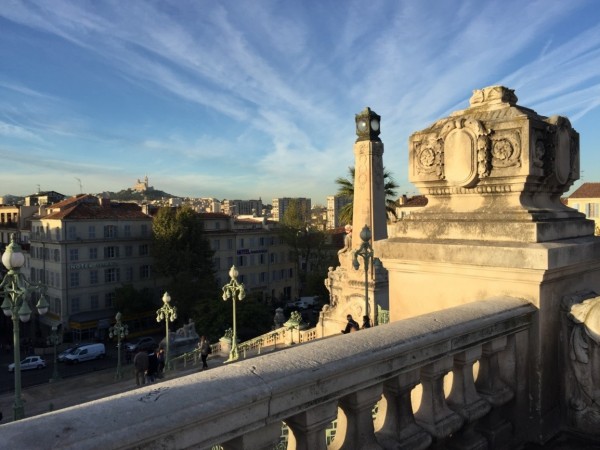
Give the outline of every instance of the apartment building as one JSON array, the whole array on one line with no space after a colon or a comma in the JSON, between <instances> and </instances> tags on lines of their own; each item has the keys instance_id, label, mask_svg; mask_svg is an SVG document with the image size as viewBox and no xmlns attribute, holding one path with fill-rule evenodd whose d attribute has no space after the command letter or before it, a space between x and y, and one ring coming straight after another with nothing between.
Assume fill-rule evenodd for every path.
<instances>
[{"instance_id":1,"label":"apartment building","mask_svg":"<svg viewBox=\"0 0 600 450\"><path fill-rule=\"evenodd\" d=\"M352 200L350 197L338 195L327 196L327 229L333 229L347 224L340 223L339 216L342 208L346 205L352 202Z\"/></svg>"},{"instance_id":2,"label":"apartment building","mask_svg":"<svg viewBox=\"0 0 600 450\"><path fill-rule=\"evenodd\" d=\"M298 296L298 278L296 272L296 265L290 256L288 246L281 241L277 232L278 223L261 218L248 218L238 219L222 213L205 213L200 215L206 235L214 252L214 264L217 282L220 287L230 281L228 273L233 264L239 269L238 281L243 282L248 292L260 292L265 300L277 299L288 300Z\"/></svg>"},{"instance_id":3,"label":"apartment building","mask_svg":"<svg viewBox=\"0 0 600 450\"><path fill-rule=\"evenodd\" d=\"M222 212L229 215L235 216L239 215L262 216L263 208L262 199L256 200L224 200L222 203Z\"/></svg>"},{"instance_id":4,"label":"apartment building","mask_svg":"<svg viewBox=\"0 0 600 450\"><path fill-rule=\"evenodd\" d=\"M115 313L113 307L114 291L124 283L131 284L137 289L150 288L154 285L151 270L152 261L150 253L152 218L141 211L139 206L129 203L113 203L108 199L82 194L48 206L45 215L32 217L29 236L30 250L28 264L31 281L44 283L47 288L47 298L50 305L49 312L39 320L47 325L62 324L64 330L71 330L74 340L92 339L108 327Z\"/></svg>"},{"instance_id":5,"label":"apartment building","mask_svg":"<svg viewBox=\"0 0 600 450\"><path fill-rule=\"evenodd\" d=\"M585 214L587 218L595 221L595 234L600 236L600 183L596 182L585 182L567 198L567 206L575 209Z\"/></svg>"},{"instance_id":6,"label":"apartment building","mask_svg":"<svg viewBox=\"0 0 600 450\"><path fill-rule=\"evenodd\" d=\"M286 211L292 202L296 202L300 213L304 215L303 220L308 223L310 222L311 206L311 199L307 198L292 198L287 197L283 198L272 198L272 216L273 220L280 221L282 220L284 216Z\"/></svg>"}]
</instances>

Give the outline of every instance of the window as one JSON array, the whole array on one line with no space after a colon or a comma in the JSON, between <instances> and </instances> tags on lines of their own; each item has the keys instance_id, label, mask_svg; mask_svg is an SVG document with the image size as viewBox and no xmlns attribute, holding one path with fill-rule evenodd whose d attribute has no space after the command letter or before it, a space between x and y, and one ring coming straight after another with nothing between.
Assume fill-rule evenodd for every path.
<instances>
[{"instance_id":1,"label":"window","mask_svg":"<svg viewBox=\"0 0 600 450\"><path fill-rule=\"evenodd\" d=\"M233 266L233 257L228 257L227 260L227 267L230 268Z\"/></svg>"},{"instance_id":2,"label":"window","mask_svg":"<svg viewBox=\"0 0 600 450\"><path fill-rule=\"evenodd\" d=\"M142 224L141 227L141 235L144 237L148 235L148 225L144 224Z\"/></svg>"},{"instance_id":3,"label":"window","mask_svg":"<svg viewBox=\"0 0 600 450\"><path fill-rule=\"evenodd\" d=\"M70 286L73 287L78 287L79 285L79 273L77 272L71 272L70 275Z\"/></svg>"},{"instance_id":4,"label":"window","mask_svg":"<svg viewBox=\"0 0 600 450\"><path fill-rule=\"evenodd\" d=\"M97 248L90 248L89 251L89 259L97 259Z\"/></svg>"},{"instance_id":5,"label":"window","mask_svg":"<svg viewBox=\"0 0 600 450\"><path fill-rule=\"evenodd\" d=\"M104 237L107 238L116 238L118 233L117 232L117 227L113 225L107 225L105 226L104 227Z\"/></svg>"},{"instance_id":6,"label":"window","mask_svg":"<svg viewBox=\"0 0 600 450\"><path fill-rule=\"evenodd\" d=\"M589 218L598 218L600 215L600 204L596 203L588 203L590 204L586 204L586 216Z\"/></svg>"},{"instance_id":7,"label":"window","mask_svg":"<svg viewBox=\"0 0 600 450\"><path fill-rule=\"evenodd\" d=\"M78 259L78 249L70 249L69 251L70 261L77 261Z\"/></svg>"},{"instance_id":8,"label":"window","mask_svg":"<svg viewBox=\"0 0 600 450\"><path fill-rule=\"evenodd\" d=\"M97 294L94 294L90 296L90 308L94 310L98 309L99 307L99 299Z\"/></svg>"},{"instance_id":9,"label":"window","mask_svg":"<svg viewBox=\"0 0 600 450\"><path fill-rule=\"evenodd\" d=\"M110 292L112 293L106 293L105 296L105 308L109 308L113 306L114 299L115 295L114 292Z\"/></svg>"},{"instance_id":10,"label":"window","mask_svg":"<svg viewBox=\"0 0 600 450\"><path fill-rule=\"evenodd\" d=\"M98 271L96 270L91 270L89 274L90 278L90 284L98 284Z\"/></svg>"},{"instance_id":11,"label":"window","mask_svg":"<svg viewBox=\"0 0 600 450\"><path fill-rule=\"evenodd\" d=\"M265 282L269 281L267 279L267 272L261 272L260 275L260 282Z\"/></svg>"},{"instance_id":12,"label":"window","mask_svg":"<svg viewBox=\"0 0 600 450\"><path fill-rule=\"evenodd\" d=\"M72 313L76 313L80 311L80 299L77 297L71 299L71 311Z\"/></svg>"},{"instance_id":13,"label":"window","mask_svg":"<svg viewBox=\"0 0 600 450\"><path fill-rule=\"evenodd\" d=\"M105 282L108 283L114 282L118 282L120 277L119 274L119 269L117 268L108 268L110 269L105 269Z\"/></svg>"},{"instance_id":14,"label":"window","mask_svg":"<svg viewBox=\"0 0 600 450\"><path fill-rule=\"evenodd\" d=\"M259 244L261 247L265 245L265 239L264 237L260 237L259 240Z\"/></svg>"},{"instance_id":15,"label":"window","mask_svg":"<svg viewBox=\"0 0 600 450\"><path fill-rule=\"evenodd\" d=\"M211 241L211 248L216 251L220 249L220 240L218 239L216 239Z\"/></svg>"},{"instance_id":16,"label":"window","mask_svg":"<svg viewBox=\"0 0 600 450\"><path fill-rule=\"evenodd\" d=\"M95 228L95 226L91 225L88 228L88 238L93 239L96 237Z\"/></svg>"},{"instance_id":17,"label":"window","mask_svg":"<svg viewBox=\"0 0 600 450\"><path fill-rule=\"evenodd\" d=\"M76 227L71 225L71 226L68 227L68 238L72 240L76 239L77 238Z\"/></svg>"},{"instance_id":18,"label":"window","mask_svg":"<svg viewBox=\"0 0 600 450\"><path fill-rule=\"evenodd\" d=\"M215 270L221 270L220 257L215 257L213 260L213 265Z\"/></svg>"},{"instance_id":19,"label":"window","mask_svg":"<svg viewBox=\"0 0 600 450\"><path fill-rule=\"evenodd\" d=\"M115 258L119 257L119 247L113 246L109 246L111 247L105 247L104 250L104 255L105 259L110 258Z\"/></svg>"},{"instance_id":20,"label":"window","mask_svg":"<svg viewBox=\"0 0 600 450\"><path fill-rule=\"evenodd\" d=\"M54 253L54 258L53 258L55 262L60 262L60 251L57 249L55 249L53 253Z\"/></svg>"},{"instance_id":21,"label":"window","mask_svg":"<svg viewBox=\"0 0 600 450\"><path fill-rule=\"evenodd\" d=\"M150 266L148 265L143 265L141 266L140 267L140 279L148 279L150 276Z\"/></svg>"},{"instance_id":22,"label":"window","mask_svg":"<svg viewBox=\"0 0 600 450\"><path fill-rule=\"evenodd\" d=\"M127 237L131 237L131 225L127 225L129 224L125 225L124 226L124 236Z\"/></svg>"},{"instance_id":23,"label":"window","mask_svg":"<svg viewBox=\"0 0 600 450\"><path fill-rule=\"evenodd\" d=\"M240 247L240 248L244 248L244 238L240 238L239 240L240 244L239 243Z\"/></svg>"},{"instance_id":24,"label":"window","mask_svg":"<svg viewBox=\"0 0 600 450\"><path fill-rule=\"evenodd\" d=\"M54 307L53 310L56 314L60 316L61 314L61 299L59 298L54 298L53 305L54 303Z\"/></svg>"},{"instance_id":25,"label":"window","mask_svg":"<svg viewBox=\"0 0 600 450\"><path fill-rule=\"evenodd\" d=\"M233 248L233 239L228 239L227 242L227 248L228 250L232 250Z\"/></svg>"},{"instance_id":26,"label":"window","mask_svg":"<svg viewBox=\"0 0 600 450\"><path fill-rule=\"evenodd\" d=\"M54 272L50 272L49 275L49 284L50 286L54 286Z\"/></svg>"},{"instance_id":27,"label":"window","mask_svg":"<svg viewBox=\"0 0 600 450\"><path fill-rule=\"evenodd\" d=\"M139 255L142 256L147 256L148 254L148 246L147 244L143 244L139 246Z\"/></svg>"},{"instance_id":28,"label":"window","mask_svg":"<svg viewBox=\"0 0 600 450\"><path fill-rule=\"evenodd\" d=\"M237 264L240 268L241 267L246 265L246 257L244 255L240 255L239 257L238 255Z\"/></svg>"},{"instance_id":29,"label":"window","mask_svg":"<svg viewBox=\"0 0 600 450\"><path fill-rule=\"evenodd\" d=\"M131 267L126 267L125 270L125 280L126 282L130 282L133 281L133 268Z\"/></svg>"},{"instance_id":30,"label":"window","mask_svg":"<svg viewBox=\"0 0 600 450\"><path fill-rule=\"evenodd\" d=\"M55 229L55 240L60 240L60 230L57 226Z\"/></svg>"},{"instance_id":31,"label":"window","mask_svg":"<svg viewBox=\"0 0 600 450\"><path fill-rule=\"evenodd\" d=\"M132 255L132 246L128 245L129 246L125 246L125 256L127 257L131 257Z\"/></svg>"}]
</instances>

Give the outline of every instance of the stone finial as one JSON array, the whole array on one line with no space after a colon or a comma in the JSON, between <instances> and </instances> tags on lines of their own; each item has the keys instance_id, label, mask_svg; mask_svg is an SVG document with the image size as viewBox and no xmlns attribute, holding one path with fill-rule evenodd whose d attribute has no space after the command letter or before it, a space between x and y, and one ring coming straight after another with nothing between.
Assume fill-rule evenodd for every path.
<instances>
[{"instance_id":1,"label":"stone finial","mask_svg":"<svg viewBox=\"0 0 600 450\"><path fill-rule=\"evenodd\" d=\"M481 89L474 90L471 98L470 99L470 106L477 106L485 104L493 105L494 104L506 103L512 106L516 105L518 99L513 90L503 86L492 86Z\"/></svg>"}]
</instances>

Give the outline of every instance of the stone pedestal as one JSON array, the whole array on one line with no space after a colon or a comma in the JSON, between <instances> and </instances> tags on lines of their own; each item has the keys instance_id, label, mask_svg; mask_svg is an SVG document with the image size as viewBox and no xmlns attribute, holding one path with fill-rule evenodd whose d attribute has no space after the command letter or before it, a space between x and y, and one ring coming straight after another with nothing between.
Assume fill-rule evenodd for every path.
<instances>
[{"instance_id":1,"label":"stone pedestal","mask_svg":"<svg viewBox=\"0 0 600 450\"><path fill-rule=\"evenodd\" d=\"M528 410L517 411L515 432L542 443L561 429L561 419L559 395L562 368L559 364L560 303L565 296L582 291L600 292L600 241L593 236L594 224L580 213L563 205L559 199L579 177L579 136L566 118L555 116L548 118L518 104L513 91L499 85L474 91L469 108L456 112L411 136L409 142L409 178L429 200L427 207L387 227L389 238L375 242L374 249L388 271L390 292L390 322L487 298L510 296L528 300L540 310L530 337L529 355L521 354L518 366L528 365L529 379L516 379L515 392L529 391Z\"/></svg>"}]
</instances>

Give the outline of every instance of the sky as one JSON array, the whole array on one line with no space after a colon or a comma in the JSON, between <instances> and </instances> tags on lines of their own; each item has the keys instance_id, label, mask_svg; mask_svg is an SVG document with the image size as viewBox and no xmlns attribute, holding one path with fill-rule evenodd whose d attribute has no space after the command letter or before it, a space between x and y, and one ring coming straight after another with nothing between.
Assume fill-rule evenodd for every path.
<instances>
[{"instance_id":1,"label":"sky","mask_svg":"<svg viewBox=\"0 0 600 450\"><path fill-rule=\"evenodd\" d=\"M0 194L26 195L53 190L68 195L128 189L147 174L151 186L177 196L254 199L269 203L273 197L308 197L317 205L338 191L334 179L345 175L354 163L355 115L368 106L380 115L384 165L399 185L398 194L419 194L408 180L408 137L467 104L473 90L498 84L514 89L520 104L546 116L566 115L581 136L581 181L600 181L600 9L596 0L359 0L235 0L0 1Z\"/></svg>"}]
</instances>

